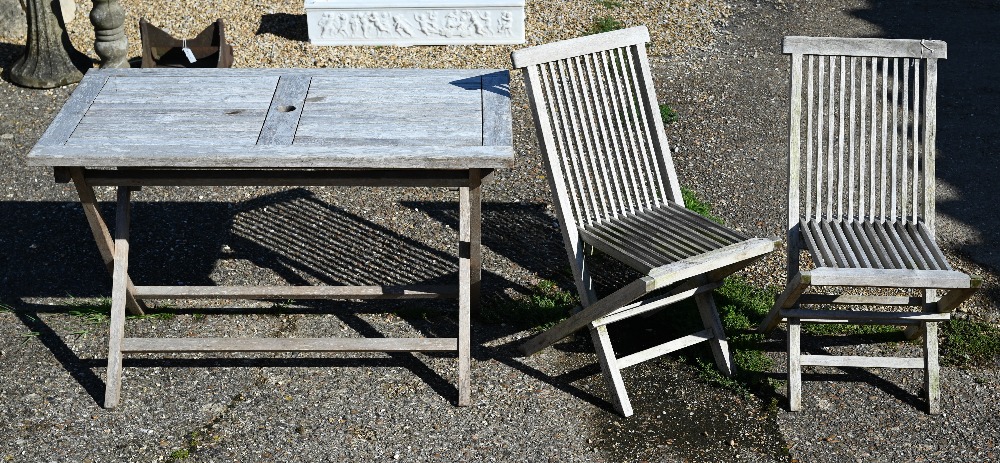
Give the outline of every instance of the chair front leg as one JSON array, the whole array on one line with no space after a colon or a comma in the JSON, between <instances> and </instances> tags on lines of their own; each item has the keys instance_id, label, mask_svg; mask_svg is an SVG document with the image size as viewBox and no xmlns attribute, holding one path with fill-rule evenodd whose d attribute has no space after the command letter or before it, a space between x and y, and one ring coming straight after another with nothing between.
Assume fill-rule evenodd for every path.
<instances>
[{"instance_id":1,"label":"chair front leg","mask_svg":"<svg viewBox=\"0 0 1000 463\"><path fill-rule=\"evenodd\" d=\"M633 410L624 383L606 325L595 326L591 323L590 330L592 339L599 362L615 409L625 417L632 416Z\"/></svg>"},{"instance_id":2,"label":"chair front leg","mask_svg":"<svg viewBox=\"0 0 1000 463\"><path fill-rule=\"evenodd\" d=\"M713 338L708 341L711 348L718 368L727 377L731 376L735 373L731 354L719 314L711 292L704 292L694 296L704 327L713 334Z\"/></svg>"}]
</instances>

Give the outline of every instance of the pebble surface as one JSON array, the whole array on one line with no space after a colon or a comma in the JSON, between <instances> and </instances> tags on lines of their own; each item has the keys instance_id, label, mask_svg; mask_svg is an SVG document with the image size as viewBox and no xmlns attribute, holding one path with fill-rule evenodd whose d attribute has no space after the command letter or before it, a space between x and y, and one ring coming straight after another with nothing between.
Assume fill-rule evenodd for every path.
<instances>
[{"instance_id":1,"label":"pebble surface","mask_svg":"<svg viewBox=\"0 0 1000 463\"><path fill-rule=\"evenodd\" d=\"M455 357L418 354L199 358L128 356L121 409L102 410L106 325L66 314L67 304L108 295L109 285L71 185L53 183L50 170L25 166L24 157L74 87L28 91L0 81L0 163L6 175L0 186L0 216L7 220L0 244L0 309L0 336L7 341L0 351L0 433L0 461L344 461L351 459L406 461L751 461L996 461L1000 368L943 369L943 416L928 416L922 412L921 377L917 371L815 369L806 379L803 412L784 412L784 391L746 397L705 382L690 364L670 356L623 372L637 413L627 420L612 413L588 337L573 337L532 357L522 359L514 348L530 333L506 324L477 323L473 331L473 406L454 407ZM780 54L781 35L910 36L898 11L861 0L751 1L528 1L528 45L579 36L600 17L613 16L625 26L648 24L652 33L651 60L659 98L679 111L679 122L667 126L681 183L692 187L726 223L756 235L780 235L783 221L785 134L779 129L787 107L787 58ZM148 188L136 194L132 276L145 284L249 284L333 282L359 277L351 265L373 279L399 277L398 272L321 251L305 258L284 253L267 235L332 251L342 243L301 223L303 217L344 225L375 240L377 248L407 247L430 270L443 273L454 256L454 191L347 188ZM238 67L428 67L509 68L509 52L522 46L378 47L316 47L308 44L301 2L240 1L124 1L130 57L139 56L137 18L145 17L178 37L193 35L220 16L226 20ZM516 167L498 172L484 190L484 294L490 297L526 293L540 278L565 282L565 258L523 89L512 80ZM392 304L247 304L244 315L225 315L230 305L175 300L177 317L129 320L128 336L439 336L454 330L453 306L418 308ZM945 199L939 234L954 265L996 281L995 267L966 258L969 227L988 238L991 230L948 203L968 194L957 181L942 189ZM948 7L981 19L966 28L972 39L943 32L955 53L943 66L958 66L963 43L997 43L984 24L995 24L1000 9L969 0ZM82 1L67 30L75 47L93 57L93 33ZM775 286L784 280L781 251L744 272L755 283ZM996 318L996 296L985 291L969 304L971 317ZM942 83L941 107L964 108L976 102ZM863 353L835 338L832 345L810 343L805 348L846 355ZM23 51L16 37L0 45L0 66L7 66ZM776 332L770 343L777 379L783 373L783 334ZM891 343L875 347L884 355L915 355L913 344ZM625 327L629 337L657 339L649 327ZM914 9L936 9L934 0L914 0ZM978 152L982 146L963 141L963 152ZM282 231L282 221L300 232Z\"/></svg>"}]
</instances>

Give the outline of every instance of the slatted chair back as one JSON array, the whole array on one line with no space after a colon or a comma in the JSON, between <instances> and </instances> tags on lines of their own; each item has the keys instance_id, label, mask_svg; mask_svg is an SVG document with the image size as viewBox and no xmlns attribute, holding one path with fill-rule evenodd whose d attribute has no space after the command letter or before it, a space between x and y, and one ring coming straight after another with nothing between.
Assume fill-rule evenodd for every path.
<instances>
[{"instance_id":1,"label":"slatted chair back","mask_svg":"<svg viewBox=\"0 0 1000 463\"><path fill-rule=\"evenodd\" d=\"M643 211L669 201L683 205L649 70L645 46L649 39L648 29L642 26L515 51L512 55L514 68L524 68L525 81L549 174L550 185L556 196L559 219L569 251L579 263L583 251L577 230L620 216ZM577 274L578 285L583 279Z\"/></svg>"},{"instance_id":2,"label":"slatted chair back","mask_svg":"<svg viewBox=\"0 0 1000 463\"><path fill-rule=\"evenodd\" d=\"M895 223L920 227L931 241L934 231L934 168L936 125L937 60L946 58L946 44L942 41L797 37L785 37L783 51L791 56L791 95L789 140L788 275L798 272L800 224L828 221Z\"/></svg>"}]
</instances>

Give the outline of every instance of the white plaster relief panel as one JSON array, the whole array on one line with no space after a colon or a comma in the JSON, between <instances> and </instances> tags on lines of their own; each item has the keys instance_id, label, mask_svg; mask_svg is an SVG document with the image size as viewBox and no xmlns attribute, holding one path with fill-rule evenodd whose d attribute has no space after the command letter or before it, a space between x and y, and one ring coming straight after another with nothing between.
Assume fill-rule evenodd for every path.
<instances>
[{"instance_id":1,"label":"white plaster relief panel","mask_svg":"<svg viewBox=\"0 0 1000 463\"><path fill-rule=\"evenodd\" d=\"M515 44L524 43L524 0L493 0L369 1L305 0L309 35L311 43L318 45L451 45L474 44Z\"/></svg>"}]
</instances>

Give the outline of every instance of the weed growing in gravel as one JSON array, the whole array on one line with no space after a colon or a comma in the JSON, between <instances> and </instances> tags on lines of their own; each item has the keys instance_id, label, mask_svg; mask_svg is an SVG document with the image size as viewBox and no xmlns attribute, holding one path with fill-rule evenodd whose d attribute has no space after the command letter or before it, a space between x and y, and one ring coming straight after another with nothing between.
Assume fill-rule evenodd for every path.
<instances>
[{"instance_id":1,"label":"weed growing in gravel","mask_svg":"<svg viewBox=\"0 0 1000 463\"><path fill-rule=\"evenodd\" d=\"M620 21L611 16L603 16L595 19L588 34L595 34L609 32L615 30L621 29L625 26Z\"/></svg>"},{"instance_id":2,"label":"weed growing in gravel","mask_svg":"<svg viewBox=\"0 0 1000 463\"><path fill-rule=\"evenodd\" d=\"M541 331L553 326L566 317L570 310L576 307L579 303L575 295L562 289L554 282L547 280L541 280L532 290L531 294L509 299L504 299L492 302L484 305L479 317L489 323L512 323L521 328L529 328L537 331Z\"/></svg>"},{"instance_id":3,"label":"weed growing in gravel","mask_svg":"<svg viewBox=\"0 0 1000 463\"><path fill-rule=\"evenodd\" d=\"M988 366L995 367L1000 364L1000 332L989 324L963 319L952 319L943 324L941 349L942 353L941 360L946 365L965 367L980 366Z\"/></svg>"},{"instance_id":4,"label":"weed growing in gravel","mask_svg":"<svg viewBox=\"0 0 1000 463\"><path fill-rule=\"evenodd\" d=\"M596 0L596 3L601 6L608 9L614 9L619 8L623 6L623 4L617 1L613 0Z\"/></svg>"},{"instance_id":5,"label":"weed growing in gravel","mask_svg":"<svg viewBox=\"0 0 1000 463\"><path fill-rule=\"evenodd\" d=\"M78 299L73 299L69 304L68 314L79 318L86 323L90 325L106 324L110 317L112 303L110 298L105 297L92 300ZM127 319L138 319L142 320L149 319L168 320L174 318L175 314L171 312L158 311L156 312L148 312L143 315L136 315L126 314Z\"/></svg>"},{"instance_id":6,"label":"weed growing in gravel","mask_svg":"<svg viewBox=\"0 0 1000 463\"><path fill-rule=\"evenodd\" d=\"M693 190L683 187L681 188L682 198L686 208L695 212L703 216L716 223L722 223L721 219L711 214L711 207L708 203L701 200L697 197Z\"/></svg>"},{"instance_id":7,"label":"weed growing in gravel","mask_svg":"<svg viewBox=\"0 0 1000 463\"><path fill-rule=\"evenodd\" d=\"M670 124L676 122L678 119L678 113L668 104L660 104L659 107L661 118L664 124Z\"/></svg>"}]
</instances>

